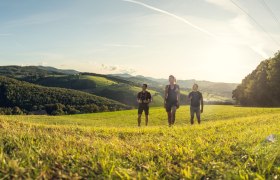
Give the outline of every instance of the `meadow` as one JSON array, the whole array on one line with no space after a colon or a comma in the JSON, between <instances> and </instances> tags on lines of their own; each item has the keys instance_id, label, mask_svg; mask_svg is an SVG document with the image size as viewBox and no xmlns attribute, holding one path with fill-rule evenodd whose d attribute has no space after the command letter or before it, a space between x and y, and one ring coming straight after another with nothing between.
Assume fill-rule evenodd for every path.
<instances>
[{"instance_id":1,"label":"meadow","mask_svg":"<svg viewBox=\"0 0 280 180\"><path fill-rule=\"evenodd\" d=\"M202 124L191 126L189 122L189 107L183 106L178 110L176 123L174 127L168 128L166 114L163 108L152 108L148 127L137 128L136 110L65 116L0 116L0 179L6 179L130 179L267 179L280 179L280 108L251 108L228 106L206 106L202 118ZM275 143L266 142L265 138L271 134L276 134L276 139Z\"/></svg>"}]
</instances>

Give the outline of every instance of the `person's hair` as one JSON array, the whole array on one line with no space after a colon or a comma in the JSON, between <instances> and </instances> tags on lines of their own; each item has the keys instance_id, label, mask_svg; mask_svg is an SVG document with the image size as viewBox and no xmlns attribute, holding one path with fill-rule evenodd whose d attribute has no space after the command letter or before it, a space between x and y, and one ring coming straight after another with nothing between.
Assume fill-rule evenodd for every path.
<instances>
[{"instance_id":1,"label":"person's hair","mask_svg":"<svg viewBox=\"0 0 280 180\"><path fill-rule=\"evenodd\" d=\"M143 84L143 87L144 85L147 89L148 85L147 84Z\"/></svg>"},{"instance_id":2,"label":"person's hair","mask_svg":"<svg viewBox=\"0 0 280 180\"><path fill-rule=\"evenodd\" d=\"M176 80L175 76L171 75L170 74L169 78L173 78L175 82L175 84L177 80Z\"/></svg>"},{"instance_id":3,"label":"person's hair","mask_svg":"<svg viewBox=\"0 0 280 180\"><path fill-rule=\"evenodd\" d=\"M196 86L198 88L199 87L198 84L195 83L193 86Z\"/></svg>"}]
</instances>

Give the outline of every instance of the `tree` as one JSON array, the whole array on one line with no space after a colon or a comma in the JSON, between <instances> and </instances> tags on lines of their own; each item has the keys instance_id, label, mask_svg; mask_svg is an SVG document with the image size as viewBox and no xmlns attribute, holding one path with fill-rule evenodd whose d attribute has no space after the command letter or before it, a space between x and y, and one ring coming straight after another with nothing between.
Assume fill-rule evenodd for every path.
<instances>
[{"instance_id":1,"label":"tree","mask_svg":"<svg viewBox=\"0 0 280 180\"><path fill-rule=\"evenodd\" d=\"M259 66L251 73L243 79L242 83L233 91L233 99L235 99L238 104L245 106L280 106L280 54L279 52L275 54L275 57L269 59L261 62Z\"/></svg>"}]
</instances>

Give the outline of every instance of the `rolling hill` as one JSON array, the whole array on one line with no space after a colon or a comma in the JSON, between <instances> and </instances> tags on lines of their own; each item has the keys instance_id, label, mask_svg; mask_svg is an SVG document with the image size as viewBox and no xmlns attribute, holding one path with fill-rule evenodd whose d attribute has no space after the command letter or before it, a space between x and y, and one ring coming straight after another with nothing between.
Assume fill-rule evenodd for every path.
<instances>
[{"instance_id":1,"label":"rolling hill","mask_svg":"<svg viewBox=\"0 0 280 180\"><path fill-rule=\"evenodd\" d=\"M111 111L127 109L130 107L115 101L100 97L84 92L69 89L61 88L54 88L41 86L22 81L19 81L8 77L0 76L0 107L2 107L2 114L16 114L21 112L30 113L38 111L45 111L49 114L55 115L66 114L88 113L104 111ZM19 111L17 112L9 112L9 108L17 108L11 111Z\"/></svg>"},{"instance_id":2,"label":"rolling hill","mask_svg":"<svg viewBox=\"0 0 280 180\"><path fill-rule=\"evenodd\" d=\"M27 77L22 79L22 80L48 87L57 87L64 88L73 89L93 94L99 96L111 99L125 104L131 106L137 106L136 97L137 93L141 91L141 85L136 83L112 77L108 77L104 75L85 73L76 75L66 75L60 76L54 75L43 77L36 77L38 78L31 77ZM153 101L151 106L160 106L163 102L162 98L157 91L153 90L149 90L153 96Z\"/></svg>"},{"instance_id":3,"label":"rolling hill","mask_svg":"<svg viewBox=\"0 0 280 180\"><path fill-rule=\"evenodd\" d=\"M163 101L164 87L167 82L167 80L141 76L132 76L128 74L106 75L91 73L83 73L73 70L62 70L51 67L33 66L27 66L23 67L19 66L2 66L0 69L0 75L9 77L35 84L48 87L56 87L76 90L92 94L101 97L103 97L117 101L126 105L136 107L137 103L135 98L138 92L141 91L141 87L143 83L147 83L149 86L149 91L152 93L153 99L151 106L163 106ZM225 104L232 103L231 94L232 90L235 88L235 84L221 83L214 83L206 81L197 81L204 96L206 103L217 104ZM190 89L195 80L189 80L183 81L179 80L178 83L181 87L182 91L182 104L187 104L187 95L190 91Z\"/></svg>"},{"instance_id":4,"label":"rolling hill","mask_svg":"<svg viewBox=\"0 0 280 180\"><path fill-rule=\"evenodd\" d=\"M78 71L70 70L62 70L50 67L36 66L0 66L0 76L6 76L15 78L34 77L32 76L39 77L54 75L60 75L71 74L75 74L79 73Z\"/></svg>"},{"instance_id":5,"label":"rolling hill","mask_svg":"<svg viewBox=\"0 0 280 180\"><path fill-rule=\"evenodd\" d=\"M164 89L163 85L157 84L149 80L145 79L137 80L137 78L129 79L124 79L117 77L108 76L104 75L87 73L81 73L78 75L52 76L44 77L38 77L36 80L32 78L28 80L25 78L26 81L37 84L50 87L57 87L68 88L82 91L86 92L111 99L125 104L131 106L137 106L136 97L137 93L141 91L141 85L144 83L152 84L148 87L153 97L153 101L150 106L162 106L164 99L163 100ZM230 103L230 99L224 96L218 95L212 94L214 93L203 92L204 97L206 102L211 103ZM186 96L190 91L190 89L182 88L182 104L188 104Z\"/></svg>"}]
</instances>

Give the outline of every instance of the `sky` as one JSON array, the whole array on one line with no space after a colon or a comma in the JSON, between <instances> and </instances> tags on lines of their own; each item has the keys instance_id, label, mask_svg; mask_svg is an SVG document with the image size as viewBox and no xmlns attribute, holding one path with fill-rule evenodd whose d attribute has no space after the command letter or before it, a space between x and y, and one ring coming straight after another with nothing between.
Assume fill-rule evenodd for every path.
<instances>
[{"instance_id":1,"label":"sky","mask_svg":"<svg viewBox=\"0 0 280 180\"><path fill-rule=\"evenodd\" d=\"M273 56L280 48L280 0L274 0L130 0L50 0L46 1L30 0L16 0L10 1L0 0L0 65L36 65L51 66L63 69L73 69L85 72L90 72L106 74L127 73L134 75L141 75L159 78L167 78L171 73L179 79L191 79L239 83L248 74L263 60Z\"/></svg>"}]
</instances>

